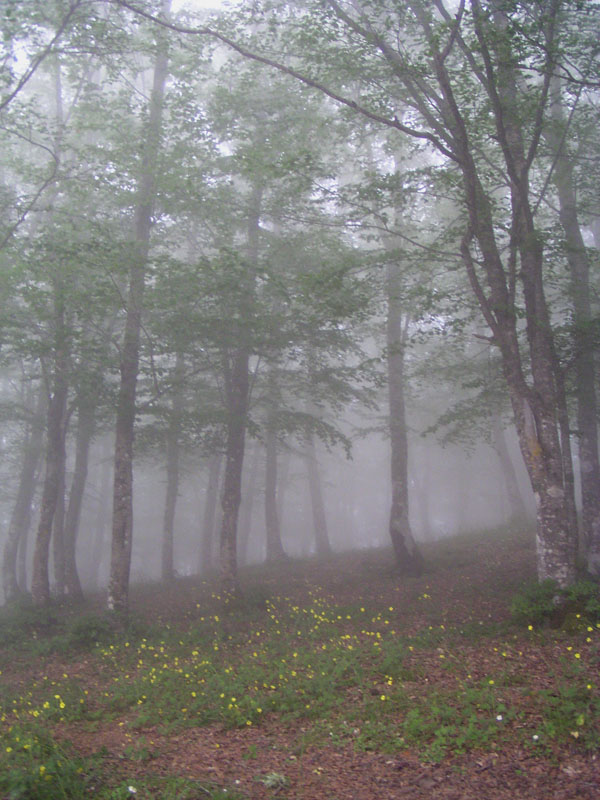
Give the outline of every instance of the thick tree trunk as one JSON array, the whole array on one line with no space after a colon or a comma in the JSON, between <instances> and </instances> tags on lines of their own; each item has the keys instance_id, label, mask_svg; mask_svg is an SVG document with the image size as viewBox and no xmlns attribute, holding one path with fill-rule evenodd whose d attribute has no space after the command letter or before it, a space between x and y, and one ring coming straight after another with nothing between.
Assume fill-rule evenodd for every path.
<instances>
[{"instance_id":1,"label":"thick tree trunk","mask_svg":"<svg viewBox=\"0 0 600 800\"><path fill-rule=\"evenodd\" d=\"M90 446L94 431L95 423L95 403L85 403L81 402L78 413L78 421L75 448L75 461L65 520L64 534L65 554L65 582L66 594L75 601L82 601L83 593L77 567L76 556L76 547L84 493L87 479Z\"/></svg>"},{"instance_id":2,"label":"thick tree trunk","mask_svg":"<svg viewBox=\"0 0 600 800\"><path fill-rule=\"evenodd\" d=\"M519 488L516 472L509 453L503 427L499 416L495 413L492 419L492 445L498 457L505 485L507 499L509 508L508 521L523 521L527 516L527 509Z\"/></svg>"},{"instance_id":3,"label":"thick tree trunk","mask_svg":"<svg viewBox=\"0 0 600 800\"><path fill-rule=\"evenodd\" d=\"M327 521L322 485L314 440L311 434L306 445L305 457L313 521L313 527L316 556L325 557L331 554L332 550L328 532Z\"/></svg>"},{"instance_id":4,"label":"thick tree trunk","mask_svg":"<svg viewBox=\"0 0 600 800\"><path fill-rule=\"evenodd\" d=\"M575 578L575 541L569 509L568 487L565 482L563 454L558 426L559 401L556 379L553 337L544 291L542 239L535 227L529 194L529 172L534 149L531 142L527 155L516 100L519 96L516 61L506 34L509 19L504 9L499 5L490 19L483 13L478 0L472 0L473 18L479 45L489 67L488 90L494 120L509 177L512 218L510 244L506 268L500 255L490 198L481 184L466 126L451 88L451 81L439 51L434 58L438 82L448 106L454 153L461 170L470 228L462 243L462 253L472 287L502 355L503 369L511 400L521 449L530 478L537 505L537 554L539 579L553 578L562 587L569 585ZM515 288L518 277L522 283L525 311L527 344L531 382L527 382L519 343L515 305ZM479 280L475 261L468 248L473 236L479 244L478 258L486 275L486 290ZM547 32L551 38L554 17L549 15Z\"/></svg>"},{"instance_id":5,"label":"thick tree trunk","mask_svg":"<svg viewBox=\"0 0 600 800\"><path fill-rule=\"evenodd\" d=\"M23 457L16 499L11 516L3 552L2 576L5 601L9 602L26 590L26 586L19 583L17 568L17 557L19 546L23 547L30 526L32 505L35 493L37 468L42 455L43 442L45 427L44 421L46 414L46 394L41 390L23 450Z\"/></svg>"},{"instance_id":6,"label":"thick tree trunk","mask_svg":"<svg viewBox=\"0 0 600 800\"><path fill-rule=\"evenodd\" d=\"M146 131L134 224L134 238L131 258L124 337L121 350L120 379L116 425L114 472L112 546L108 599L108 609L124 614L128 613L133 524L133 453L135 412L141 324L145 278L156 189L155 167L160 143L164 94L168 68L168 58L164 48L159 46L154 69L153 85ZM162 0L162 13L167 16L170 8L170 0Z\"/></svg>"},{"instance_id":7,"label":"thick tree trunk","mask_svg":"<svg viewBox=\"0 0 600 800\"><path fill-rule=\"evenodd\" d=\"M402 288L400 272L397 263L388 263L386 274L387 311L386 330L390 444L391 503L389 531L398 567L401 574L416 576L421 574L423 569L423 559L412 533L409 518L408 473L408 449L404 387L404 362L408 316L403 323L402 300Z\"/></svg>"},{"instance_id":8,"label":"thick tree trunk","mask_svg":"<svg viewBox=\"0 0 600 800\"><path fill-rule=\"evenodd\" d=\"M198 574L206 574L212 568L214 560L214 546L216 530L216 514L219 496L221 469L223 459L221 454L217 453L210 457L208 464L208 481L204 501L204 510L199 552L198 569Z\"/></svg>"},{"instance_id":9,"label":"thick tree trunk","mask_svg":"<svg viewBox=\"0 0 600 800\"><path fill-rule=\"evenodd\" d=\"M589 258L579 224L573 163L565 151L562 138L566 123L562 103L560 83L558 78L553 78L551 110L553 125L547 127L546 138L555 156L553 176L559 199L559 218L565 235L567 262L569 267L573 308L577 413L577 419L582 506L581 529L589 570L592 574L600 575L600 461L598 443L598 408L595 379L596 360L592 329L593 314L591 306L590 267Z\"/></svg>"},{"instance_id":10,"label":"thick tree trunk","mask_svg":"<svg viewBox=\"0 0 600 800\"><path fill-rule=\"evenodd\" d=\"M179 458L181 423L181 416L184 404L183 387L184 360L182 355L179 351L176 355L176 361L174 373L174 391L171 411L167 434L166 451L167 462L166 475L166 488L163 530L161 567L163 581L170 582L174 579L174 524L179 482Z\"/></svg>"},{"instance_id":11,"label":"thick tree trunk","mask_svg":"<svg viewBox=\"0 0 600 800\"><path fill-rule=\"evenodd\" d=\"M265 450L265 514L266 536L266 562L272 562L284 560L286 556L282 543L277 505L277 435L273 420L274 413L270 413L270 420L267 420Z\"/></svg>"}]
</instances>

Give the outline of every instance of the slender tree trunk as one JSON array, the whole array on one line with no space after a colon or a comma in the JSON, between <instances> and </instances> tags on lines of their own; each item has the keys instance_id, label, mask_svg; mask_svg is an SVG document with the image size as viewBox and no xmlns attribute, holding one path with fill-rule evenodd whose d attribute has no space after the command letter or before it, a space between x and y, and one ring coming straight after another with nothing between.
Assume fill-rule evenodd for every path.
<instances>
[{"instance_id":1,"label":"slender tree trunk","mask_svg":"<svg viewBox=\"0 0 600 800\"><path fill-rule=\"evenodd\" d=\"M305 451L305 459L309 488L313 521L315 549L317 556L322 557L330 555L332 550L328 532L327 521L323 496L322 484L314 441L310 434Z\"/></svg>"},{"instance_id":2,"label":"slender tree trunk","mask_svg":"<svg viewBox=\"0 0 600 800\"><path fill-rule=\"evenodd\" d=\"M570 275L574 333L577 419L582 506L581 525L589 572L600 576L600 462L598 442L598 406L595 381L596 357L592 329L593 314L591 306L590 263L579 223L573 164L564 148L563 135L566 125L559 78L553 78L551 108L553 125L547 127L546 138L555 156L553 176L559 199L559 217L565 236L567 261Z\"/></svg>"},{"instance_id":3,"label":"slender tree trunk","mask_svg":"<svg viewBox=\"0 0 600 800\"><path fill-rule=\"evenodd\" d=\"M249 352L244 349L234 352L228 378L226 391L228 412L227 439L225 458L225 468L222 501L222 520L220 540L220 564L221 586L223 592L237 594L239 590L237 567L237 530L239 510L241 502L241 486L245 445L246 419L249 391Z\"/></svg>"},{"instance_id":4,"label":"slender tree trunk","mask_svg":"<svg viewBox=\"0 0 600 800\"><path fill-rule=\"evenodd\" d=\"M239 531L237 551L238 553L238 560L241 565L245 565L249 563L249 544L251 536L254 517L253 512L257 489L260 455L260 449L258 442L254 442L250 448L250 452L247 458L248 464L248 469L244 471L245 479L243 486L244 492L244 500L241 505L240 512Z\"/></svg>"},{"instance_id":5,"label":"slender tree trunk","mask_svg":"<svg viewBox=\"0 0 600 800\"><path fill-rule=\"evenodd\" d=\"M241 325L238 333L240 344L229 354L225 355L225 391L228 420L222 505L223 513L220 540L220 569L222 590L226 593L239 593L237 568L237 530L239 510L241 501L241 488L250 385L249 378L249 366L250 350L247 340L250 332ZM260 230L259 225L263 188L258 184L253 187L251 194L248 221L248 255L249 271L246 277L245 307L240 310L240 316L247 319L251 318L255 287L255 271L258 259L259 237Z\"/></svg>"},{"instance_id":6,"label":"slender tree trunk","mask_svg":"<svg viewBox=\"0 0 600 800\"><path fill-rule=\"evenodd\" d=\"M184 403L183 388L184 359L182 353L177 351L174 375L174 391L171 411L167 434L166 454L167 458L167 476L162 545L162 581L171 582L174 578L174 524L179 482L179 467L181 424L181 418Z\"/></svg>"},{"instance_id":7,"label":"slender tree trunk","mask_svg":"<svg viewBox=\"0 0 600 800\"><path fill-rule=\"evenodd\" d=\"M266 561L271 562L284 560L286 556L282 543L277 506L277 434L274 422L274 411L272 409L269 413L270 418L267 422L266 431L265 454L265 512L266 538Z\"/></svg>"},{"instance_id":8,"label":"slender tree trunk","mask_svg":"<svg viewBox=\"0 0 600 800\"><path fill-rule=\"evenodd\" d=\"M129 283L124 336L121 351L119 392L116 421L111 562L108 597L108 608L125 615L128 611L133 524L133 455L136 390L139 365L139 350L145 278L156 189L156 177L155 170L161 135L163 102L168 69L166 47L162 42L158 48L154 69L153 84L143 152L134 225L134 237L129 275ZM167 16L170 9L170 0L162 0L162 14Z\"/></svg>"},{"instance_id":9,"label":"slender tree trunk","mask_svg":"<svg viewBox=\"0 0 600 800\"><path fill-rule=\"evenodd\" d=\"M65 520L64 536L65 550L65 585L67 595L75 601L83 600L83 594L76 561L76 548L84 493L87 479L90 447L94 432L95 424L95 404L91 402L81 402L79 407L76 439L75 446L75 461Z\"/></svg>"},{"instance_id":10,"label":"slender tree trunk","mask_svg":"<svg viewBox=\"0 0 600 800\"><path fill-rule=\"evenodd\" d=\"M214 546L216 530L216 515L219 493L222 460L222 454L218 453L210 457L208 464L208 480L204 502L204 511L199 553L198 568L198 574L206 574L214 564Z\"/></svg>"},{"instance_id":11,"label":"slender tree trunk","mask_svg":"<svg viewBox=\"0 0 600 800\"><path fill-rule=\"evenodd\" d=\"M386 276L387 308L386 333L388 382L389 420L391 455L390 461L391 475L391 504L389 529L398 567L401 574L410 575L421 575L423 568L423 558L412 533L409 518L408 473L408 447L404 390L404 364L408 317L403 322L401 274L396 262L390 262L387 267Z\"/></svg>"},{"instance_id":12,"label":"slender tree trunk","mask_svg":"<svg viewBox=\"0 0 600 800\"><path fill-rule=\"evenodd\" d=\"M283 452L283 457L279 459L278 480L277 503L277 513L280 526L282 526L285 507L285 497L289 482L289 477L291 458L291 450L287 448Z\"/></svg>"},{"instance_id":13,"label":"slender tree trunk","mask_svg":"<svg viewBox=\"0 0 600 800\"><path fill-rule=\"evenodd\" d=\"M492 441L493 447L498 457L504 481L510 512L508 516L510 521L515 521L524 520L527 516L527 509L519 488L518 482L514 466L510 457L502 424L499 416L495 413L492 419Z\"/></svg>"},{"instance_id":14,"label":"slender tree trunk","mask_svg":"<svg viewBox=\"0 0 600 800\"><path fill-rule=\"evenodd\" d=\"M32 421L23 450L23 457L17 494L9 524L7 537L3 552L2 576L5 600L9 602L26 590L26 584L20 584L17 569L17 557L19 546L23 547L30 526L32 505L35 493L37 468L41 458L45 426L44 421L46 413L46 394L41 390L34 412Z\"/></svg>"},{"instance_id":15,"label":"slender tree trunk","mask_svg":"<svg viewBox=\"0 0 600 800\"><path fill-rule=\"evenodd\" d=\"M60 598L65 594L65 541L64 537L65 517L65 496L66 474L66 456L60 467L59 482L55 511L53 519L52 534L52 547L54 582L54 594Z\"/></svg>"},{"instance_id":16,"label":"slender tree trunk","mask_svg":"<svg viewBox=\"0 0 600 800\"><path fill-rule=\"evenodd\" d=\"M113 462L110 457L111 445L110 441L105 441L102 447L100 456L101 464L101 470L98 505L96 515L92 546L91 569L91 576L93 584L96 588L100 588L100 570L103 558L103 553L107 530L110 525L110 492Z\"/></svg>"},{"instance_id":17,"label":"slender tree trunk","mask_svg":"<svg viewBox=\"0 0 600 800\"><path fill-rule=\"evenodd\" d=\"M49 399L47 415L47 434L45 464L45 473L39 522L33 558L32 577L32 600L35 605L44 606L50 602L50 590L48 560L53 521L60 488L60 480L65 458L65 420L68 390L67 375L67 351L64 301L62 288L57 282L55 286L54 335L54 356L52 393Z\"/></svg>"}]
</instances>

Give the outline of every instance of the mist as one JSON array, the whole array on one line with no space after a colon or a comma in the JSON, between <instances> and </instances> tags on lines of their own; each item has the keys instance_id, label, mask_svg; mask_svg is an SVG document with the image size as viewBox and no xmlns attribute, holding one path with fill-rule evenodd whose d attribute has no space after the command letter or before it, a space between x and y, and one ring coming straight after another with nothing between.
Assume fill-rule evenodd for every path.
<instances>
[{"instance_id":1,"label":"mist","mask_svg":"<svg viewBox=\"0 0 600 800\"><path fill-rule=\"evenodd\" d=\"M510 128L478 69L464 70L462 45L448 42L448 82L430 72L431 91L412 83L410 48L422 47L419 17L396 20L407 75L398 75L390 51L372 46L359 21L331 9L320 32L310 29L311 11L292 4L279 14L245 2L228 9L161 3L93 3L85 1L29 15L27 3L3 20L8 64L3 80L0 179L2 490L0 497L2 592L6 604L29 595L35 605L101 595L111 611L128 613L129 584L214 576L226 593L243 594L245 566L297 559L329 559L348 550L388 549L400 582L427 570L422 547L449 536L514 526L537 532L538 576L567 587L575 578L577 548L591 575L600 568L600 474L597 425L598 205L590 166L577 155L584 149L596 165L597 137L585 120L597 118L597 96L583 79L578 94L558 67L530 111L510 107L520 133ZM538 92L540 77L515 62L510 79L514 95ZM577 53L568 56L581 73L594 25L586 16ZM461 101L449 117L450 95L431 106L430 97L450 92ZM337 25L347 25L347 39L333 35ZM295 57L296 37L307 41ZM514 163L526 163L517 180Z\"/></svg>"}]
</instances>

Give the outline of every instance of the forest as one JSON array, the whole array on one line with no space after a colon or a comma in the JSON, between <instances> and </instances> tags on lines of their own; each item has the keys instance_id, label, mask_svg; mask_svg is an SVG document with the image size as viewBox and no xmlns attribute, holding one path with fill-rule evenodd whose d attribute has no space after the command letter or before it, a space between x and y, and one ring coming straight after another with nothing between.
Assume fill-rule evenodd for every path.
<instances>
[{"instance_id":1,"label":"forest","mask_svg":"<svg viewBox=\"0 0 600 800\"><path fill-rule=\"evenodd\" d=\"M127 798L138 791L121 770L101 779L92 753L115 742L85 741L92 725L132 726L118 757L142 771L168 748L147 742L200 725L205 737L226 730L234 763L262 761L266 743L228 735L285 736L302 724L302 753L318 752L321 740L381 759L363 767L383 781L379 789L346 779L321 785L318 762L307 779L278 762L253 782L234 778L223 765L202 781L139 789L142 797L404 797L431 797L431 787L445 782L448 798L470 796L449 774L419 772L418 782L386 784L384 754L408 751L406 768L479 752L500 749L523 762L521 728L545 765L570 756L569 797L591 798L598 771L591 754L600 742L598 656L600 553L600 135L600 4L594 0L4 0L0 5L0 471L0 677L8 688L0 703L0 771L14 776L0 785L7 798ZM551 798L541 776L521 786L512 773L503 782L513 792ZM441 697L459 672L464 692L431 704L425 683ZM464 666L470 647L479 663L492 646L490 668ZM145 671L149 650L165 654L160 672ZM496 695L496 685L521 686L518 702ZM539 683L548 705L533 708L531 680ZM343 717L345 703L362 707L360 723ZM193 684L175 687L179 658ZM83 748L72 756L65 742L70 727ZM472 794L505 797L478 783ZM497 656L523 664L503 672Z\"/></svg>"}]
</instances>

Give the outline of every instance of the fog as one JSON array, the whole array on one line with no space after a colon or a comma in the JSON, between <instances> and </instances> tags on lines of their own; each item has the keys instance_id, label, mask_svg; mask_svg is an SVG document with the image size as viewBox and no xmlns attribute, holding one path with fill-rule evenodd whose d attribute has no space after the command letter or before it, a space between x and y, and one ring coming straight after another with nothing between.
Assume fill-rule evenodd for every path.
<instances>
[{"instance_id":1,"label":"fog","mask_svg":"<svg viewBox=\"0 0 600 800\"><path fill-rule=\"evenodd\" d=\"M327 558L340 551L388 548L400 581L424 572L423 544L470 531L537 526L538 575L565 586L575 579L577 548L592 575L600 571L600 462L598 454L598 297L597 88L588 82L585 52L597 45L592 12L579 26L579 48L561 39L562 55L537 73L532 67L553 50L510 28L511 46L524 55L504 75L491 46L485 75L465 49L468 36L483 36L462 13L442 54L425 47L429 23L390 4L389 15L330 5L197 2L81 3L45 6L38 15L25 3L1 21L6 45L0 111L0 377L1 447L0 544L4 601L30 597L36 605L100 592L110 610L127 613L129 583L214 575L226 592L242 592L244 566L290 559ZM578 22L568 12L561 24L567 32ZM494 70L509 87L497 93ZM490 16L489 42L498 33Z\"/></svg>"}]
</instances>

